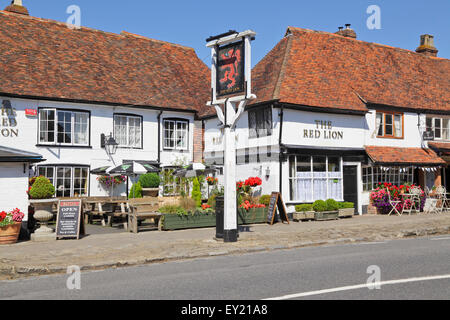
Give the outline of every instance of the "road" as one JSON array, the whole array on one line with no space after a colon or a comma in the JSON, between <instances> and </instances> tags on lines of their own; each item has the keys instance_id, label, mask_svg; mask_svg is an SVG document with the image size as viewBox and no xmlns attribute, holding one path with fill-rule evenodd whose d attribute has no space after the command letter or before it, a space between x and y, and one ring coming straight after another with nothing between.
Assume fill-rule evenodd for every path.
<instances>
[{"instance_id":1,"label":"road","mask_svg":"<svg viewBox=\"0 0 450 320\"><path fill-rule=\"evenodd\" d=\"M161 299L176 300L255 300L275 298L284 299L443 299L450 300L450 237L439 237L390 241L378 243L365 243L275 251L243 255L215 257L195 260L156 264L143 266L83 273L80 277L81 290L69 290L66 285L69 275L48 276L12 281L0 281L0 299L13 299L17 300L36 299L142 299L157 300ZM369 277L377 276L378 269L380 277L374 280L384 282L394 280L403 281L382 285L380 289L369 290L366 285ZM364 285L360 287L344 287Z\"/></svg>"}]
</instances>

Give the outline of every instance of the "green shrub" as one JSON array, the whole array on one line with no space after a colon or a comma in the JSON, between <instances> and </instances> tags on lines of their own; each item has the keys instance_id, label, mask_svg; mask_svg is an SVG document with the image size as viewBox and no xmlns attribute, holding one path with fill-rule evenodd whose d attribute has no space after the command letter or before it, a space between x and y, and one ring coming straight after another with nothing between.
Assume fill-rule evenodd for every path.
<instances>
[{"instance_id":1,"label":"green shrub","mask_svg":"<svg viewBox=\"0 0 450 320\"><path fill-rule=\"evenodd\" d=\"M310 204L302 204L295 206L295 208L296 212L308 212L312 211L312 205Z\"/></svg>"},{"instance_id":2,"label":"green shrub","mask_svg":"<svg viewBox=\"0 0 450 320\"><path fill-rule=\"evenodd\" d=\"M263 204L267 206L269 206L270 203L271 195L262 195L259 200L259 204Z\"/></svg>"},{"instance_id":3,"label":"green shrub","mask_svg":"<svg viewBox=\"0 0 450 320\"><path fill-rule=\"evenodd\" d=\"M49 199L53 197L55 193L55 188L50 181L46 178L41 176L41 177L36 178L29 192L31 199Z\"/></svg>"},{"instance_id":4,"label":"green shrub","mask_svg":"<svg viewBox=\"0 0 450 320\"><path fill-rule=\"evenodd\" d=\"M142 188L158 188L160 184L160 178L158 174L154 173L150 173L140 176L139 181L141 184Z\"/></svg>"},{"instance_id":5,"label":"green shrub","mask_svg":"<svg viewBox=\"0 0 450 320\"><path fill-rule=\"evenodd\" d=\"M327 202L326 203L327 211L337 211L339 208L339 206L338 202L333 199L329 199L325 201Z\"/></svg>"},{"instance_id":6,"label":"green shrub","mask_svg":"<svg viewBox=\"0 0 450 320\"><path fill-rule=\"evenodd\" d=\"M201 207L202 203L202 195L200 189L200 185L198 179L199 178L194 178L193 183L193 189L191 197L195 200L196 204L197 207Z\"/></svg>"},{"instance_id":7,"label":"green shrub","mask_svg":"<svg viewBox=\"0 0 450 320\"><path fill-rule=\"evenodd\" d=\"M349 202L343 202L339 203L339 209L351 209L355 207L354 204L355 203Z\"/></svg>"},{"instance_id":8,"label":"green shrub","mask_svg":"<svg viewBox=\"0 0 450 320\"><path fill-rule=\"evenodd\" d=\"M313 206L312 206L314 211L317 212L322 212L327 211L327 205L325 201L321 200L316 200L318 201L314 202Z\"/></svg>"},{"instance_id":9,"label":"green shrub","mask_svg":"<svg viewBox=\"0 0 450 320\"><path fill-rule=\"evenodd\" d=\"M129 193L129 197L130 199L135 198L142 198L142 187L140 182L138 182L132 186Z\"/></svg>"}]
</instances>

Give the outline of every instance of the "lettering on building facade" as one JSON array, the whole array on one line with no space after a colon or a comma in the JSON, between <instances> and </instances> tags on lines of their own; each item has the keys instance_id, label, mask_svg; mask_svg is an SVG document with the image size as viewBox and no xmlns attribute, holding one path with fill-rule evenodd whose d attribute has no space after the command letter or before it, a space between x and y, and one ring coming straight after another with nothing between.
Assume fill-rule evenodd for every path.
<instances>
[{"instance_id":1,"label":"lettering on building facade","mask_svg":"<svg viewBox=\"0 0 450 320\"><path fill-rule=\"evenodd\" d=\"M12 108L11 102L8 100L3 100L1 105L0 122L0 136L7 138L10 137L18 137L19 131L17 127L17 122L16 118L17 114L16 109Z\"/></svg>"},{"instance_id":2,"label":"lettering on building facade","mask_svg":"<svg viewBox=\"0 0 450 320\"><path fill-rule=\"evenodd\" d=\"M342 131L333 130L332 121L315 120L315 129L304 129L303 133L303 137L307 139L315 139L336 140L344 140L344 132Z\"/></svg>"}]
</instances>

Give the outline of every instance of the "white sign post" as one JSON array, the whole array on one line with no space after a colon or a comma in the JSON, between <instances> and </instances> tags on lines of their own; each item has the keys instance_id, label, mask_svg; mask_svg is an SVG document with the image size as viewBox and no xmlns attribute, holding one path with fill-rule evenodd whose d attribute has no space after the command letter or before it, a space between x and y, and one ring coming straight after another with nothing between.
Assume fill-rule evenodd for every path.
<instances>
[{"instance_id":1,"label":"white sign post","mask_svg":"<svg viewBox=\"0 0 450 320\"><path fill-rule=\"evenodd\" d=\"M256 34L254 31L249 30L239 33L233 33L217 37L207 43L207 47L210 47L212 51L212 73L211 77L212 89L212 100L206 104L215 107L218 117L222 124L224 135L223 141L224 145L224 175L225 179L224 194L224 242L237 242L237 227L236 170L235 127L247 104L251 100L256 99L255 95L251 93L251 42ZM219 56L219 49L225 46L244 41L244 89L237 93L238 95L224 97L218 100L218 74L220 66L218 64ZM228 70L231 72L238 72L238 70ZM229 68L235 68L232 64ZM233 63L236 61L234 57ZM227 77L230 77L228 73Z\"/></svg>"}]
</instances>

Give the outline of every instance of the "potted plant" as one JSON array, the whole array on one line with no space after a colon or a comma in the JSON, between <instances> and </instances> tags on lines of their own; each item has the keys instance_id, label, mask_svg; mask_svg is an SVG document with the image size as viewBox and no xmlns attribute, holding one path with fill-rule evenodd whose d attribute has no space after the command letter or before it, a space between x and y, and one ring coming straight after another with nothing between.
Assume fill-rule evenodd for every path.
<instances>
[{"instance_id":1,"label":"potted plant","mask_svg":"<svg viewBox=\"0 0 450 320\"><path fill-rule=\"evenodd\" d=\"M20 211L21 210L17 208L8 213L4 211L0 212L0 245L13 244L17 242L21 228L21 224L24 217L24 213Z\"/></svg>"},{"instance_id":2,"label":"potted plant","mask_svg":"<svg viewBox=\"0 0 450 320\"><path fill-rule=\"evenodd\" d=\"M149 173L141 176L140 175L139 181L142 187L142 193L143 197L158 197L159 195L160 178L158 174L156 173Z\"/></svg>"},{"instance_id":3,"label":"potted plant","mask_svg":"<svg viewBox=\"0 0 450 320\"><path fill-rule=\"evenodd\" d=\"M339 218L350 218L354 216L355 212L355 210L354 203L348 202L342 202L344 203L339 203Z\"/></svg>"},{"instance_id":4,"label":"potted plant","mask_svg":"<svg viewBox=\"0 0 450 320\"><path fill-rule=\"evenodd\" d=\"M305 220L314 220L315 216L315 214L313 210L313 205L311 204L301 204L296 206L295 207L294 220L300 221Z\"/></svg>"},{"instance_id":5,"label":"potted plant","mask_svg":"<svg viewBox=\"0 0 450 320\"><path fill-rule=\"evenodd\" d=\"M46 178L42 176L37 177L28 192L30 199L30 204L35 208L34 218L40 222L40 228L35 231L35 235L44 234L50 234L54 232L54 230L48 227L48 221L52 220L53 214L53 206L56 201L53 197L55 193L55 189L51 182Z\"/></svg>"},{"instance_id":6,"label":"potted plant","mask_svg":"<svg viewBox=\"0 0 450 320\"><path fill-rule=\"evenodd\" d=\"M334 220L338 219L339 215L338 211L339 207L338 203L334 200L333 199L329 199L326 201L320 200L316 201L313 205L313 208L315 212L315 220L318 221L330 220Z\"/></svg>"}]
</instances>

